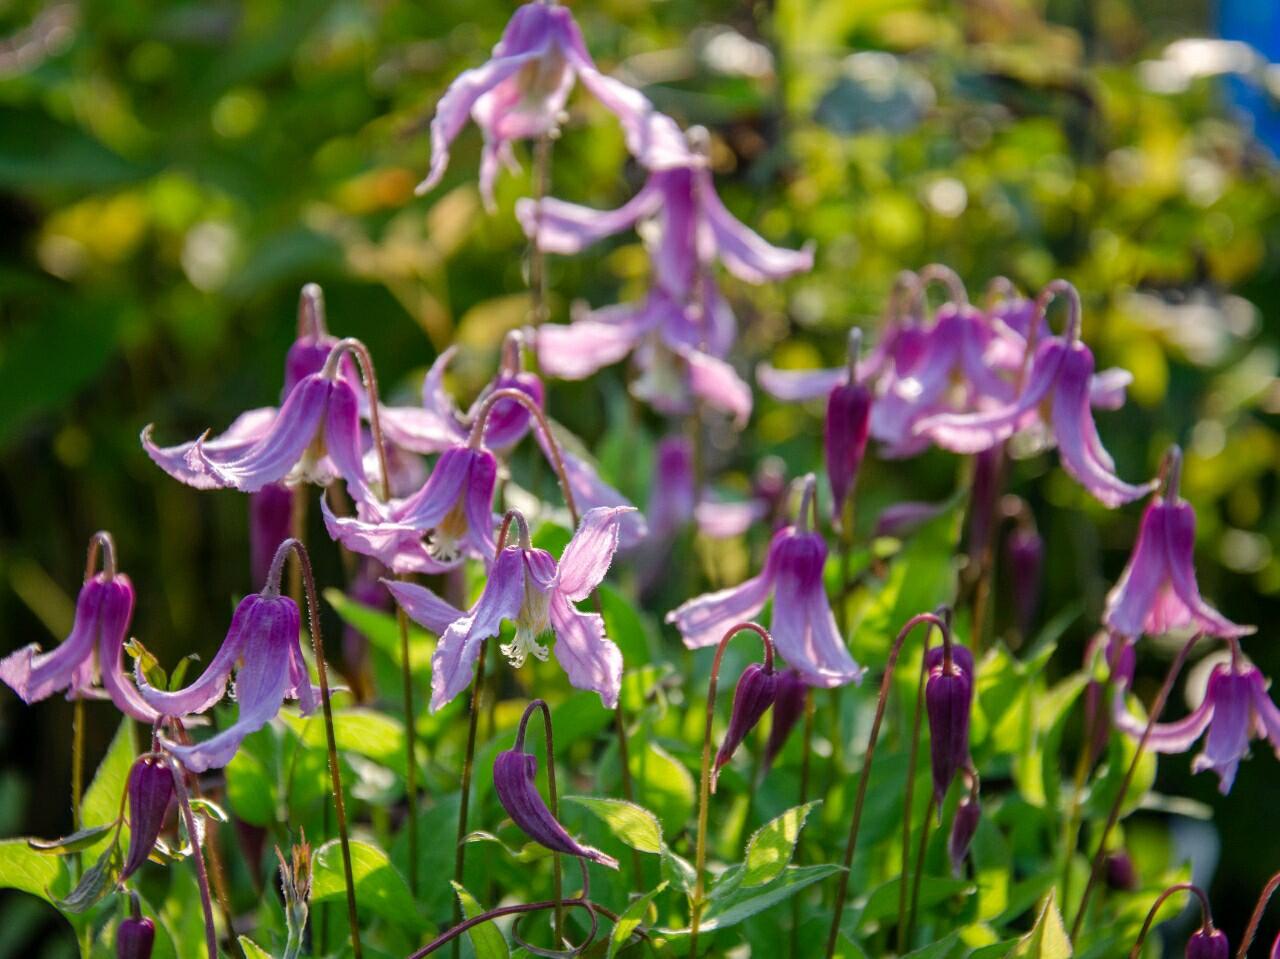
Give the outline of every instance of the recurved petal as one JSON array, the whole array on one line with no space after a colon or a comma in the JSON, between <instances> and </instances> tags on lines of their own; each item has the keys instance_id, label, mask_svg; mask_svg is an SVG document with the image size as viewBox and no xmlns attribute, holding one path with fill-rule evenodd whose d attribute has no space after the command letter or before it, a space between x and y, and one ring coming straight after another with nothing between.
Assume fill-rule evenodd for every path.
<instances>
[{"instance_id":1,"label":"recurved petal","mask_svg":"<svg viewBox=\"0 0 1280 959\"><path fill-rule=\"evenodd\" d=\"M516 215L526 235L544 252L573 255L603 239L631 228L640 218L652 215L661 204L661 194L647 183L630 201L615 210L600 210L551 198L539 200L523 199L516 203Z\"/></svg>"},{"instance_id":2,"label":"recurved petal","mask_svg":"<svg viewBox=\"0 0 1280 959\"><path fill-rule=\"evenodd\" d=\"M570 380L584 379L604 367L619 362L631 352L640 338L653 324L647 301L625 304L590 312L568 324L548 324L538 328L535 342L540 365L547 375Z\"/></svg>"},{"instance_id":3,"label":"recurved petal","mask_svg":"<svg viewBox=\"0 0 1280 959\"><path fill-rule=\"evenodd\" d=\"M1155 752L1174 754L1186 752L1200 737L1213 719L1215 702L1207 696L1199 707L1183 719L1170 723L1155 723L1146 745ZM1113 697L1113 719L1115 726L1135 739L1141 737L1147 724L1146 719L1139 719L1127 709L1124 689L1117 689Z\"/></svg>"},{"instance_id":4,"label":"recurved petal","mask_svg":"<svg viewBox=\"0 0 1280 959\"><path fill-rule=\"evenodd\" d=\"M703 399L709 406L732 416L736 428L741 429L746 425L752 411L753 399L750 386L741 379L731 365L725 361L689 347L677 350L688 365L690 390L694 395Z\"/></svg>"},{"instance_id":5,"label":"recurved petal","mask_svg":"<svg viewBox=\"0 0 1280 959\"><path fill-rule=\"evenodd\" d=\"M246 412L236 419L224 434L211 439L206 437L169 447L158 447L152 439L154 424L148 424L141 433L140 440L145 452L162 469L172 477L194 488L201 489L223 488L226 484L218 477L204 470L194 452L198 442L208 452L223 456L234 457L242 455L269 432L278 415L275 407L264 407Z\"/></svg>"},{"instance_id":6,"label":"recurved petal","mask_svg":"<svg viewBox=\"0 0 1280 959\"><path fill-rule=\"evenodd\" d=\"M709 172L704 170L697 173L699 180L697 193L702 215L710 229L718 255L728 271L745 282L759 284L811 270L813 266L813 248L811 243L800 250L785 249L770 244L731 214L719 198Z\"/></svg>"},{"instance_id":7,"label":"recurved petal","mask_svg":"<svg viewBox=\"0 0 1280 959\"><path fill-rule=\"evenodd\" d=\"M1194 621L1200 630L1220 637L1238 637L1254 632L1254 627L1238 625L1228 620L1202 598L1197 584L1194 563L1195 517L1194 510L1188 502L1165 503L1160 509L1165 528L1164 545L1166 552L1166 566L1172 590L1184 607L1186 621Z\"/></svg>"},{"instance_id":8,"label":"recurved petal","mask_svg":"<svg viewBox=\"0 0 1280 959\"><path fill-rule=\"evenodd\" d=\"M747 580L738 586L702 595L686 602L666 615L665 622L674 624L680 632L687 648L698 648L717 643L728 628L735 623L753 619L765 605L772 586L773 572L767 568L761 575Z\"/></svg>"},{"instance_id":9,"label":"recurved petal","mask_svg":"<svg viewBox=\"0 0 1280 959\"><path fill-rule=\"evenodd\" d=\"M580 82L602 105L617 117L622 127L628 150L642 166L651 171L685 166L692 161L685 138L674 120L656 110L648 98L631 86L603 74L587 62L580 62L576 64Z\"/></svg>"},{"instance_id":10,"label":"recurved petal","mask_svg":"<svg viewBox=\"0 0 1280 959\"><path fill-rule=\"evenodd\" d=\"M556 637L553 651L573 687L598 693L605 708L616 708L620 690L623 667L623 658L617 645L605 635L604 619L599 614L579 612L561 591L551 593L549 604L549 618Z\"/></svg>"},{"instance_id":11,"label":"recurved petal","mask_svg":"<svg viewBox=\"0 0 1280 959\"><path fill-rule=\"evenodd\" d=\"M603 581L618 547L620 524L627 514L636 512L633 506L632 507L594 508L585 513L576 531L564 550L558 567L558 590L573 603L582 600Z\"/></svg>"},{"instance_id":12,"label":"recurved petal","mask_svg":"<svg viewBox=\"0 0 1280 959\"><path fill-rule=\"evenodd\" d=\"M757 384L775 398L784 402L800 402L827 396L831 390L848 382L849 377L847 368L804 370L786 370L778 369L767 363L760 363L756 370Z\"/></svg>"},{"instance_id":13,"label":"recurved petal","mask_svg":"<svg viewBox=\"0 0 1280 959\"><path fill-rule=\"evenodd\" d=\"M71 633L54 650L41 654L39 644L30 644L12 653L0 661L0 679L29 704L42 700L56 692L74 685L77 671L85 662L91 666L103 593L103 578L99 574L86 582L79 592Z\"/></svg>"},{"instance_id":14,"label":"recurved petal","mask_svg":"<svg viewBox=\"0 0 1280 959\"><path fill-rule=\"evenodd\" d=\"M453 623L467 615L442 599L429 589L418 584L382 578L383 583L407 615L417 623L437 635L442 635Z\"/></svg>"}]
</instances>

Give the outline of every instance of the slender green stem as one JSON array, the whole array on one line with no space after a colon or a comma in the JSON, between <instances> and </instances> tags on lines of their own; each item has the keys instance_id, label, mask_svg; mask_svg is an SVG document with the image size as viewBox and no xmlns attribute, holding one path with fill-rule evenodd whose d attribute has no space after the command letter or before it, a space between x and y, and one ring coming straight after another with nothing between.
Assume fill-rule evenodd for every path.
<instances>
[{"instance_id":1,"label":"slender green stem","mask_svg":"<svg viewBox=\"0 0 1280 959\"><path fill-rule=\"evenodd\" d=\"M1072 924L1070 937L1073 943L1077 941L1091 894L1101 875L1106 854L1109 836L1119 819L1122 806L1148 741L1164 708L1175 681L1192 649L1204 635L1198 632L1178 652L1153 703L1150 715L1112 805L1100 837L1081 902Z\"/></svg>"},{"instance_id":2,"label":"slender green stem","mask_svg":"<svg viewBox=\"0 0 1280 959\"><path fill-rule=\"evenodd\" d=\"M514 748L518 751L523 750L524 738L528 720L536 710L542 713L545 738L545 759L548 787L548 808L553 818L558 820L558 797L555 766L555 753L551 714L547 703L541 699L534 699L526 707L519 724ZM552 852L553 870L554 900L557 904L554 910L553 922L556 948L560 947L564 940L563 918L564 914L561 901L563 897L562 866L560 853Z\"/></svg>"},{"instance_id":3,"label":"slender green stem","mask_svg":"<svg viewBox=\"0 0 1280 959\"><path fill-rule=\"evenodd\" d=\"M406 736L406 783L408 828L409 882L411 892L416 896L419 891L418 874L419 868L418 845L419 841L417 808L418 804L416 750L416 730L413 687L411 667L408 617L403 608L397 604L397 616L400 638L400 648L402 663L402 691Z\"/></svg>"},{"instance_id":4,"label":"slender green stem","mask_svg":"<svg viewBox=\"0 0 1280 959\"><path fill-rule=\"evenodd\" d=\"M832 959L839 937L840 925L847 899L850 873L855 851L875 750L887 703L895 666L905 640L915 626L925 623L945 632L947 627L943 619L933 613L921 613L909 619L899 632L890 650L886 663L876 708L861 771L843 860L843 869L839 875L831 925L824 955Z\"/></svg>"},{"instance_id":5,"label":"slender green stem","mask_svg":"<svg viewBox=\"0 0 1280 959\"><path fill-rule=\"evenodd\" d=\"M481 702L481 690L484 680L488 643L487 638L481 642L470 698L468 733L462 771L461 790L454 869L454 882L463 886L466 846L465 839L467 835L470 792L473 774L474 759ZM462 920L461 905L454 895L451 925L457 926ZM452 953L455 958L460 954L460 943L455 938Z\"/></svg>"},{"instance_id":6,"label":"slender green stem","mask_svg":"<svg viewBox=\"0 0 1280 959\"><path fill-rule=\"evenodd\" d=\"M688 956L692 959L697 955L697 947L705 890L704 877L706 858L706 845L711 787L711 747L718 676L724 653L729 643L739 633L747 630L757 633L764 647L764 662L766 671L773 672L773 641L768 631L756 623L744 622L732 626L723 636L717 645L709 679L703 741L695 854L695 885L691 902L690 937Z\"/></svg>"},{"instance_id":7,"label":"slender green stem","mask_svg":"<svg viewBox=\"0 0 1280 959\"><path fill-rule=\"evenodd\" d=\"M901 955L909 949L909 940L906 929L907 897L907 881L909 862L912 810L924 701L924 690L927 671L927 655L922 655L914 713L912 734L908 756L908 767L903 809L901 874L897 920L898 951ZM926 654L928 644L926 639Z\"/></svg>"},{"instance_id":8,"label":"slender green stem","mask_svg":"<svg viewBox=\"0 0 1280 959\"><path fill-rule=\"evenodd\" d=\"M909 949L914 937L922 874L931 824L936 805L936 796L931 792L926 809L919 840L912 882L912 888L905 940L905 947Z\"/></svg>"}]
</instances>

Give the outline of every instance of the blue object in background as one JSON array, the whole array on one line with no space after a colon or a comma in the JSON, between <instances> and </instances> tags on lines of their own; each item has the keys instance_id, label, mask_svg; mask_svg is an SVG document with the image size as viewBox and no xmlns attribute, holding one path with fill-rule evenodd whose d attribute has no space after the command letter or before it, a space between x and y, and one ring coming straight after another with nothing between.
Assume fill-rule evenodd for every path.
<instances>
[{"instance_id":1,"label":"blue object in background","mask_svg":"<svg viewBox=\"0 0 1280 959\"><path fill-rule=\"evenodd\" d=\"M1222 39L1246 42L1273 64L1280 63L1280 2L1276 0L1219 0L1217 18L1218 32ZM1250 118L1255 135L1275 156L1280 157L1280 101L1252 79L1232 76L1226 79L1228 95L1236 108Z\"/></svg>"}]
</instances>

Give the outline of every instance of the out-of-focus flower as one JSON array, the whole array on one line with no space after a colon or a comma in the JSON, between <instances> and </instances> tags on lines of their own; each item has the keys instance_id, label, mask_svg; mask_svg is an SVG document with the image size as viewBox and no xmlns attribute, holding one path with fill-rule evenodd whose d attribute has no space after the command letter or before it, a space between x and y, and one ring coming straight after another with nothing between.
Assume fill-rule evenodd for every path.
<instances>
[{"instance_id":1,"label":"out-of-focus flower","mask_svg":"<svg viewBox=\"0 0 1280 959\"><path fill-rule=\"evenodd\" d=\"M957 806L948 838L948 854L954 875L959 876L981 818L981 809L978 791L976 783Z\"/></svg>"},{"instance_id":2,"label":"out-of-focus flower","mask_svg":"<svg viewBox=\"0 0 1280 959\"><path fill-rule=\"evenodd\" d=\"M497 552L480 599L468 613L456 609L429 590L416 584L385 580L387 586L409 617L441 637L432 658L432 711L442 707L470 684L473 666L483 641L498 634L503 619L515 623L515 638L501 650L517 669L529 655L545 661L550 651L537 640L549 630L556 636L554 651L573 687L597 692L607 709L616 706L623 665L620 649L606 636L602 616L580 612L574 604L587 597L604 578L618 545L620 521L629 507L589 510L558 562L545 550L531 548L523 518L513 511L520 541Z\"/></svg>"},{"instance_id":3,"label":"out-of-focus flower","mask_svg":"<svg viewBox=\"0 0 1280 959\"><path fill-rule=\"evenodd\" d=\"M235 695L239 716L232 725L203 742L187 745L161 738L162 744L189 770L196 773L227 766L245 737L263 727L277 715L286 698L296 698L303 716L312 713L319 702L300 648L300 615L294 600L279 594L278 569L275 582L269 581L263 591L245 597L238 605L223 643L208 666L191 685L176 691L161 691L150 686L136 669L138 684L147 703L160 715L177 717L205 712L221 699L234 668L236 672Z\"/></svg>"},{"instance_id":4,"label":"out-of-focus flower","mask_svg":"<svg viewBox=\"0 0 1280 959\"><path fill-rule=\"evenodd\" d=\"M38 644L31 644L16 651L0 661L0 679L29 704L42 700L59 691L66 690L69 699L92 698L101 695L95 687L99 677L106 694L123 713L143 723L152 724L159 716L139 695L138 691L123 674L124 647L134 607L135 593L129 577L115 570L114 549L107 534L98 533L89 549L95 553L99 542L103 543L104 570L86 579L77 600L75 616L70 634L56 649L43 654Z\"/></svg>"},{"instance_id":5,"label":"out-of-focus flower","mask_svg":"<svg viewBox=\"0 0 1280 959\"><path fill-rule=\"evenodd\" d=\"M778 673L772 716L772 723L763 758L763 768L768 771L785 745L791 732L805 711L809 694L809 685L797 670L789 668Z\"/></svg>"},{"instance_id":6,"label":"out-of-focus flower","mask_svg":"<svg viewBox=\"0 0 1280 959\"><path fill-rule=\"evenodd\" d=\"M1220 793L1230 793L1240 761L1248 756L1250 740L1256 737L1268 740L1280 758L1280 712L1267 693L1267 680L1255 666L1242 660L1234 648L1232 663L1215 665L1210 675L1203 701L1190 715L1176 722L1155 724L1147 740L1148 748L1161 753L1184 753L1207 731L1204 748L1192 763L1193 773L1212 769L1219 777ZM1135 737L1141 736L1147 724L1127 711L1122 690L1114 697L1116 727Z\"/></svg>"},{"instance_id":7,"label":"out-of-focus flower","mask_svg":"<svg viewBox=\"0 0 1280 959\"><path fill-rule=\"evenodd\" d=\"M785 462L779 457L769 456L758 463L751 482L751 497L746 500L721 500L706 496L695 506L694 515L699 531L705 536L718 539L744 535L757 523L766 522L772 528L784 510L789 487L787 480Z\"/></svg>"},{"instance_id":8,"label":"out-of-focus flower","mask_svg":"<svg viewBox=\"0 0 1280 959\"><path fill-rule=\"evenodd\" d=\"M1252 627L1238 625L1228 620L1201 598L1194 567L1195 515L1193 507L1179 496L1178 488L1181 454L1175 446L1166 457L1164 493L1154 497L1145 510L1131 557L1121 577L1108 595L1103 620L1108 627L1123 636L1135 639L1145 633L1157 635L1188 626L1209 634L1226 638L1243 636L1254 631Z\"/></svg>"},{"instance_id":9,"label":"out-of-focus flower","mask_svg":"<svg viewBox=\"0 0 1280 959\"><path fill-rule=\"evenodd\" d=\"M482 131L485 143L480 166L480 190L487 206L493 207L493 187L500 163L512 168L516 163L510 142L554 134L562 122L565 104L576 77L621 122L629 151L648 169L660 169L686 161L687 153L683 138L674 121L655 110L647 98L631 87L598 72L570 11L559 4L535 1L518 7L487 63L459 74L439 101L431 126L432 150L430 173L416 190L421 195L438 184L448 164L450 146L470 117Z\"/></svg>"},{"instance_id":10,"label":"out-of-focus flower","mask_svg":"<svg viewBox=\"0 0 1280 959\"><path fill-rule=\"evenodd\" d=\"M797 524L779 530L772 539L763 571L740 585L692 599L667 614L666 621L676 625L689 649L715 644L731 624L754 618L772 595L773 601L770 630L779 653L813 686L827 688L860 681L863 671L851 656L835 624L822 579L828 549L821 535L808 529L808 513L813 496L813 476L809 476Z\"/></svg>"},{"instance_id":11,"label":"out-of-focus flower","mask_svg":"<svg viewBox=\"0 0 1280 959\"><path fill-rule=\"evenodd\" d=\"M970 649L957 643L950 643L946 646L933 647L926 653L925 666L927 674L925 689L925 704L929 722L931 766L935 799L939 809L950 783L958 771L970 764L969 745L970 714L972 706L974 682L974 660Z\"/></svg>"},{"instance_id":12,"label":"out-of-focus flower","mask_svg":"<svg viewBox=\"0 0 1280 959\"><path fill-rule=\"evenodd\" d=\"M1092 353L1080 340L1078 299L1068 284L1056 283L1045 289L1049 292L1070 289L1073 307L1066 334L1041 338L1022 389L1015 400L984 410L936 413L915 421L911 432L957 453L974 453L994 447L1022 429L1041 423L1051 427L1063 468L1093 496L1111 509L1142 497L1154 487L1154 482L1138 485L1127 484L1116 475L1113 461L1099 440L1091 409L1095 361Z\"/></svg>"},{"instance_id":13,"label":"out-of-focus flower","mask_svg":"<svg viewBox=\"0 0 1280 959\"><path fill-rule=\"evenodd\" d=\"M715 756L710 785L711 791L715 791L721 768L731 760L738 747L774 703L778 684L778 675L773 669L771 663L761 664L751 663L742 672L735 688L729 724Z\"/></svg>"},{"instance_id":14,"label":"out-of-focus flower","mask_svg":"<svg viewBox=\"0 0 1280 959\"><path fill-rule=\"evenodd\" d=\"M1122 637L1100 630L1087 644L1084 659L1084 668L1092 674L1084 690L1084 706L1086 722L1091 724L1090 742L1093 756L1100 755L1108 740L1111 729L1110 714L1104 703L1104 681L1094 678L1096 671L1095 663L1099 655L1105 655L1108 674L1106 682L1120 689L1128 689L1133 679L1136 665L1136 651L1134 643Z\"/></svg>"},{"instance_id":15,"label":"out-of-focus flower","mask_svg":"<svg viewBox=\"0 0 1280 959\"><path fill-rule=\"evenodd\" d=\"M1016 627L1021 635L1027 635L1034 621L1041 597L1044 554L1044 543L1035 524L1034 518L1026 504L1020 502L1016 524L1006 538L1006 557L1010 578Z\"/></svg>"},{"instance_id":16,"label":"out-of-focus flower","mask_svg":"<svg viewBox=\"0 0 1280 959\"><path fill-rule=\"evenodd\" d=\"M252 582L264 581L279 544L291 535L292 517L294 492L289 486L274 482L249 495L250 528L249 532Z\"/></svg>"},{"instance_id":17,"label":"out-of-focus flower","mask_svg":"<svg viewBox=\"0 0 1280 959\"><path fill-rule=\"evenodd\" d=\"M1139 879L1132 859L1127 850L1122 848L1108 853L1104 862L1104 873L1107 885L1111 889L1119 891L1135 891L1139 885Z\"/></svg>"},{"instance_id":18,"label":"out-of-focus flower","mask_svg":"<svg viewBox=\"0 0 1280 959\"><path fill-rule=\"evenodd\" d=\"M904 501L890 506L880 512L874 530L874 537L904 538L940 515L945 508L945 504L915 501Z\"/></svg>"},{"instance_id":19,"label":"out-of-focus flower","mask_svg":"<svg viewBox=\"0 0 1280 959\"><path fill-rule=\"evenodd\" d=\"M861 331L856 328L849 335L849 382L833 387L828 396L824 434L824 445L827 473L833 497L832 512L837 519L843 515L845 502L854 486L867 446L872 399L871 390L856 376L861 347Z\"/></svg>"},{"instance_id":20,"label":"out-of-focus flower","mask_svg":"<svg viewBox=\"0 0 1280 959\"><path fill-rule=\"evenodd\" d=\"M1188 940L1185 955L1186 959L1229 959L1230 953L1230 943L1224 933L1211 926L1196 931Z\"/></svg>"},{"instance_id":21,"label":"out-of-focus flower","mask_svg":"<svg viewBox=\"0 0 1280 959\"><path fill-rule=\"evenodd\" d=\"M173 772L166 760L152 755L144 755L136 760L130 770L126 785L129 809L130 840L126 860L117 881L123 884L150 856L162 828L174 791Z\"/></svg>"}]
</instances>

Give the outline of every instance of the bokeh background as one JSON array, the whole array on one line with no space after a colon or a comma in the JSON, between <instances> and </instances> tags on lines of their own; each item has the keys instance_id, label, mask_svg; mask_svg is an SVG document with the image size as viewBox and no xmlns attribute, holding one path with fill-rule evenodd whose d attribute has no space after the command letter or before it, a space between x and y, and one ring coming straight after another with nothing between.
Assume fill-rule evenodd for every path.
<instances>
[{"instance_id":1,"label":"bokeh background","mask_svg":"<svg viewBox=\"0 0 1280 959\"><path fill-rule=\"evenodd\" d=\"M527 174L500 178L498 212L485 215L473 183L478 136L464 133L443 186L422 200L411 189L425 171L432 106L452 75L486 58L512 8L492 0L261 0L6 2L0 17L0 652L66 635L89 533L109 527L140 593L134 631L167 663L220 642L231 598L249 590L245 501L236 493L198 493L169 480L142 455L136 435L151 420L166 443L226 424L242 409L276 401L301 283L324 285L332 331L366 340L391 393L411 397L427 364L451 341L462 345L454 386L466 397L491 376L502 332L526 320L526 248L510 208L530 188ZM1278 530L1280 261L1280 65L1280 20L1274 0L779 0L775 3L605 0L574 7L595 57L683 123L708 126L721 193L736 214L778 243L818 242L815 272L773 289L728 288L744 330L742 369L763 357L793 367L837 359L851 321L874 329L895 271L937 260L955 267L974 290L999 273L1032 290L1058 274L1074 280L1086 299L1085 335L1105 365L1132 369L1131 404L1100 422L1124 477L1149 475L1172 440L1188 449L1184 491L1200 513L1198 559L1203 589L1230 618L1261 625L1247 649L1274 675L1280 675ZM1045 612L1076 608L1066 649L1081 650L1135 533L1138 510L1103 511L1043 457L1018 465L1012 483L1030 499L1049 545ZM1274 820L1280 768L1263 746L1225 799L1183 759L1162 762L1158 788L1209 805L1217 830L1190 829L1186 842L1221 851L1212 886L1221 925L1237 931L1280 854ZM0 695L0 836L67 832L70 706L56 698L29 710ZM550 411L595 446L613 481L643 504L650 446L663 426L627 403L621 369L584 384L556 385ZM577 97L552 167L553 194L605 207L620 204L640 182L613 121L595 105ZM798 471L818 463L813 412L759 400L748 432L713 436L722 485L744 487L758 457L780 453ZM632 296L645 284L645 255L632 238L570 260L551 260L552 319L564 320L574 299L600 306ZM948 495L954 460L932 453L916 461L867 465L861 522L892 501ZM0 954L74 955L74 942L35 900L1 899ZM89 762L103 750L116 722L106 705L90 711ZM338 559L321 549L321 579L342 585Z\"/></svg>"}]
</instances>

